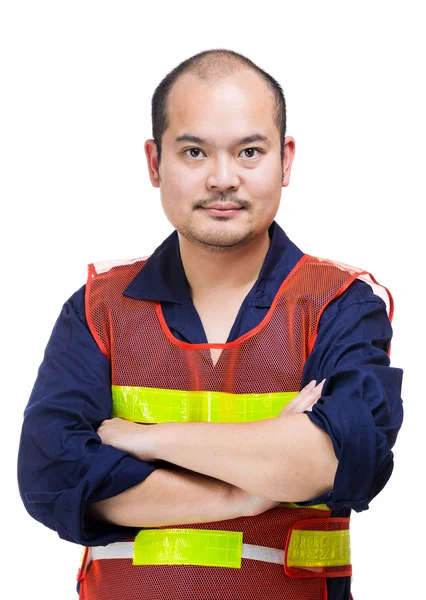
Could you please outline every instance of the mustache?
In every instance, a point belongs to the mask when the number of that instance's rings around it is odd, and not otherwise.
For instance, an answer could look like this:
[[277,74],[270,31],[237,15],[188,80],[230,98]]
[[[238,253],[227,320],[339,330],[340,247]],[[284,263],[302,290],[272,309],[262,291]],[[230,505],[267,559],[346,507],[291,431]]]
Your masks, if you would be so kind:
[[224,204],[231,203],[236,205],[240,208],[247,208],[250,206],[250,202],[247,200],[241,199],[234,197],[227,197],[222,196],[218,197],[214,197],[214,198],[201,201],[196,205],[203,208],[208,208],[210,204],[220,203]]

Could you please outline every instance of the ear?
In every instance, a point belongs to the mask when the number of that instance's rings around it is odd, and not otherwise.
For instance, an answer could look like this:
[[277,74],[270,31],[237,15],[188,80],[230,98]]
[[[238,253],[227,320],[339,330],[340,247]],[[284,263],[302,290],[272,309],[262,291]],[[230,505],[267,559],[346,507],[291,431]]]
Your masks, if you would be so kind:
[[152,139],[147,139],[144,145],[144,148],[147,160],[149,175],[151,182],[154,187],[160,187],[160,182],[158,160],[158,156],[156,142]]
[[284,142],[283,172],[282,185],[284,187],[288,186],[290,181],[290,177],[291,169],[293,162],[295,154],[295,142],[294,138],[290,136],[286,136]]

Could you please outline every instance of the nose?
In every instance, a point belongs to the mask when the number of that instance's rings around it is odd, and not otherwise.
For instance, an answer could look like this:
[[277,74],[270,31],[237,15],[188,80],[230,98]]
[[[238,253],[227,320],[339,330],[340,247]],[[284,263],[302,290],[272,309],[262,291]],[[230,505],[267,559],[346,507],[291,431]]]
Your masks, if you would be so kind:
[[226,190],[232,188],[237,190],[240,184],[239,177],[237,173],[237,166],[232,158],[226,156],[222,156],[213,161],[212,162],[212,167],[208,177],[207,186],[208,184],[209,189]]

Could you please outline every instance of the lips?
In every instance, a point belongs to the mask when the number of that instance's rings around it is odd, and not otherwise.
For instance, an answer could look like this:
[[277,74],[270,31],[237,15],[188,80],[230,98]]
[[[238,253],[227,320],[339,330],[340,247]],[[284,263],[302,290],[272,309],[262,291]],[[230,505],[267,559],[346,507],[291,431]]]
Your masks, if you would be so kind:
[[233,210],[240,210],[240,207],[236,205],[228,204],[225,205],[221,204],[216,204],[205,207],[208,209],[224,210],[222,211]]
[[234,215],[235,215],[243,209],[239,208],[224,208],[221,206],[220,208],[210,207],[205,208],[204,210],[208,213],[213,216],[220,217],[230,217]]

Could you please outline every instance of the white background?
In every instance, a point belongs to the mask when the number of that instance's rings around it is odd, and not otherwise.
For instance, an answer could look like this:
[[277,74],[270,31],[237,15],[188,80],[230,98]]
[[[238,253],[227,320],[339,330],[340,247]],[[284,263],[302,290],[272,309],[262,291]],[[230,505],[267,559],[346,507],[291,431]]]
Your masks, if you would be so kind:
[[425,419],[423,374],[424,302],[424,218],[420,215],[425,199],[424,170],[425,159],[424,24],[418,2],[366,1],[218,2],[51,1],[24,2],[13,0],[0,3],[1,96],[0,103],[2,290],[2,494],[2,546],[8,557],[2,559],[2,587],[9,579],[15,598],[75,600],[75,579],[81,548],[65,541],[28,516],[19,497],[16,480],[16,457],[22,418],[50,332],[65,300],[86,281],[86,263],[103,259],[148,256],[172,230],[161,209],[159,190],[150,185],[143,145],[151,137],[150,102],[155,87],[179,62],[202,50],[223,47],[243,53],[278,80],[283,87],[288,107],[288,134],[296,138],[296,156],[289,188],[284,188],[277,220],[302,251],[365,268],[392,292],[395,303],[391,365],[404,368],[403,393],[406,419],[395,447],[395,470],[390,482],[365,512],[352,515],[354,600],[420,598],[424,584],[424,503],[420,488],[424,472],[423,424]]

